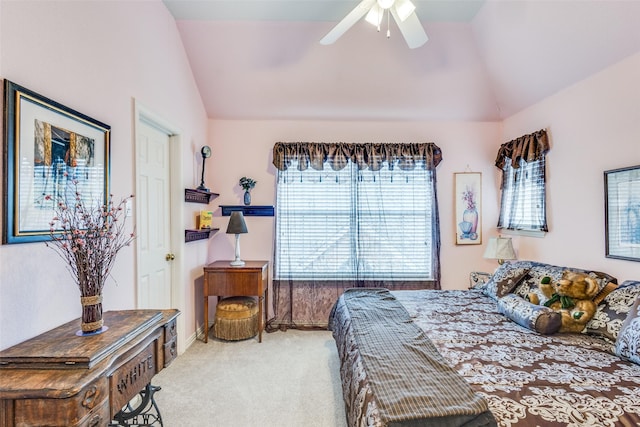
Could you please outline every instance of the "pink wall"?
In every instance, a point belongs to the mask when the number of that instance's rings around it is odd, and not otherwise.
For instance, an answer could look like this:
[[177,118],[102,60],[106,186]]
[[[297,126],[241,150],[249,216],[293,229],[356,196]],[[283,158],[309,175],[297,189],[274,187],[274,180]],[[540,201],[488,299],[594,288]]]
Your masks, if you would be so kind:
[[[112,126],[111,157],[111,189],[116,196],[130,194],[135,190],[133,144],[133,98],[170,123],[182,131],[184,185],[190,187],[197,185],[193,171],[199,163],[195,154],[206,141],[207,119],[174,20],[160,1],[124,2],[58,2],[40,1],[8,2],[2,1],[0,9],[0,76],[12,81]],[[60,259],[42,243],[0,245],[0,348],[4,348],[78,317],[80,313],[79,293]],[[113,274],[116,283],[110,281],[105,288],[104,302],[105,310],[128,309],[136,307],[136,296],[134,262],[135,250],[126,248],[119,256]],[[183,290],[188,309],[183,311],[179,321],[182,329],[181,343],[195,331],[194,306],[194,281],[200,276],[206,256],[206,245],[194,243],[185,247],[182,263],[184,269]],[[186,206],[185,218],[190,218],[192,207]]]
[[[275,170],[271,163],[271,152],[274,142],[281,141],[414,142],[431,140],[442,148],[444,159],[437,171],[442,240],[443,288],[464,288],[470,270],[492,271],[497,265],[482,258],[484,246],[456,246],[454,237],[453,204],[453,173],[464,171],[466,167],[483,173],[483,240],[499,235],[495,226],[499,209],[499,189],[500,173],[493,165],[498,146],[506,141],[542,128],[548,128],[552,146],[548,159],[548,209],[550,232],[543,238],[513,236],[518,258],[605,271],[623,280],[640,278],[640,263],[609,259],[604,256],[603,170],[640,164],[640,119],[638,107],[640,88],[635,82],[640,72],[640,53],[510,118],[503,123],[340,122],[210,120],[208,136],[214,150],[210,183],[221,196],[215,204],[241,204],[241,191],[236,181],[245,174],[259,181],[252,193],[253,204],[274,204]],[[250,233],[241,237],[242,256],[247,259],[272,259],[273,219],[248,217]],[[233,239],[221,232],[210,241],[208,260],[227,259],[233,257]],[[218,209],[214,220],[223,231],[228,218],[222,218]]]
[[629,279],[640,280],[640,263],[605,258],[604,182],[603,171],[640,164],[640,86],[637,79],[640,74],[640,52],[563,91],[552,96],[504,121],[504,139],[509,140],[522,134],[547,127],[551,140],[551,150],[548,155],[547,182],[550,231],[544,239],[520,238],[518,242],[520,257],[556,264],[600,270],[616,276],[620,281]]
[[[275,142],[283,141],[354,142],[435,142],[442,150],[444,159],[438,167],[437,172],[441,226],[443,286],[449,288],[465,288],[468,282],[468,272],[472,270],[492,271],[496,264],[482,258],[484,245],[455,246],[453,172],[464,172],[467,167],[483,174],[483,215],[484,239],[498,235],[492,228],[497,217],[498,199],[496,186],[493,182],[493,163],[501,138],[501,125],[497,123],[426,122],[341,122],[307,121],[252,121],[210,120],[209,125],[209,139],[212,144],[213,156],[210,187],[221,195],[214,204],[240,204],[243,196],[237,180],[243,176],[250,176],[259,182],[252,192],[252,204],[274,204],[276,170],[272,164],[272,149]],[[272,260],[274,218],[247,217],[248,234],[241,236],[242,258]],[[233,258],[234,238],[221,232],[209,241],[209,261]],[[221,217],[219,210],[214,213],[214,222],[224,231],[229,218]]]
[[[243,174],[259,180],[253,194],[253,204],[273,204],[276,172],[271,164],[271,149],[276,141],[420,142],[433,141],[441,147],[445,158],[437,170],[442,239],[443,287],[465,288],[470,270],[491,271],[497,265],[482,258],[484,246],[456,246],[454,242],[453,195],[453,173],[469,169],[483,173],[483,218],[484,240],[498,234],[494,228],[498,212],[498,170],[492,165],[499,143],[542,128],[549,128],[552,146],[548,165],[550,232],[544,239],[515,238],[519,258],[603,270],[623,279],[640,279],[640,263],[604,258],[603,170],[640,164],[639,144],[640,53],[500,123],[307,121],[254,121],[208,120],[205,113],[173,19],[160,1],[98,2],[0,1],[0,75],[112,126],[112,188],[115,195],[131,193],[134,188],[133,127],[133,98],[181,130],[184,147],[182,161],[184,187],[193,187],[199,183],[199,148],[207,142],[213,147],[213,158],[208,162],[207,185],[222,195],[210,205],[241,203],[241,191],[236,182]],[[44,244],[0,245],[0,348],[5,348],[79,316],[78,294],[60,260]],[[183,339],[192,335],[201,317],[201,271],[204,262],[233,257],[233,240],[224,233],[227,221],[217,210],[214,221],[222,230],[212,240],[185,244],[182,286],[186,305],[181,317]],[[105,306],[107,310],[135,308],[134,250],[122,252],[113,275],[118,283],[109,283],[105,292]],[[272,259],[273,219],[252,217],[247,220],[250,233],[241,237],[243,258]],[[185,205],[183,226],[193,226],[194,214],[200,207]]]

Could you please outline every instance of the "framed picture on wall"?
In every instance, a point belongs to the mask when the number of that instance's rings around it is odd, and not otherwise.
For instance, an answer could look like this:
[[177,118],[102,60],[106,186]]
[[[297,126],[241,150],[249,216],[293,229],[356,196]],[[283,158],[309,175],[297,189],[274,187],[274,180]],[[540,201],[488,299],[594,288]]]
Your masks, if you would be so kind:
[[606,257],[635,261],[640,261],[640,165],[639,165],[604,172],[605,194],[605,227]]
[[106,202],[109,191],[109,156],[110,126],[84,115],[12,82],[4,80],[4,100],[5,104],[4,124],[5,132],[4,147],[5,153],[4,186],[5,198],[3,225],[3,243],[8,244],[50,240],[50,224],[54,216],[54,204],[61,200],[72,200],[77,195],[90,205],[102,200]]
[[477,172],[454,173],[455,209],[456,233],[456,245],[478,245],[482,243],[481,208],[481,173]]

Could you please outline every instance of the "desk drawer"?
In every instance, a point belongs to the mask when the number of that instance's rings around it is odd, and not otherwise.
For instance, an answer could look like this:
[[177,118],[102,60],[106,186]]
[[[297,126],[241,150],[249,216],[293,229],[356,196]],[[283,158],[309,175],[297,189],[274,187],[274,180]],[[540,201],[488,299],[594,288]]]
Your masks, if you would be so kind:
[[15,401],[15,426],[42,426],[45,419],[48,426],[70,427],[77,426],[91,426],[90,421],[101,419],[101,423],[92,425],[104,426],[109,422],[108,403],[108,383],[106,378],[99,378],[75,395],[65,399],[23,399]]
[[165,325],[164,330],[164,342],[168,342],[174,339],[177,335],[177,329],[176,320],[174,319]]
[[264,292],[262,276],[262,271],[258,270],[249,271],[243,270],[239,270],[236,272],[208,272],[208,295],[231,296],[255,296],[260,295]]
[[164,358],[164,362],[163,367],[168,367],[177,356],[177,337],[174,337],[174,339],[168,342],[163,345]]

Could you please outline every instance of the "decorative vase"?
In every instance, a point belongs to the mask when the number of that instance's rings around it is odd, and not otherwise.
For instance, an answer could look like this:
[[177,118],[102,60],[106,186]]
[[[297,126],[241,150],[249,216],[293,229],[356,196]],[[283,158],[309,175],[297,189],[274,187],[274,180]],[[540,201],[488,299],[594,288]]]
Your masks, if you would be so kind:
[[471,236],[477,236],[476,233],[478,222],[478,213],[477,209],[473,208],[474,209],[466,209],[463,213],[463,221],[470,223],[471,225],[468,235],[474,240],[476,240]]
[[249,206],[251,203],[251,196],[249,191],[247,190],[245,190],[244,197],[244,205]]
[[82,312],[81,321],[81,330],[83,334],[94,334],[99,332],[103,327],[102,294],[97,295],[81,297]]

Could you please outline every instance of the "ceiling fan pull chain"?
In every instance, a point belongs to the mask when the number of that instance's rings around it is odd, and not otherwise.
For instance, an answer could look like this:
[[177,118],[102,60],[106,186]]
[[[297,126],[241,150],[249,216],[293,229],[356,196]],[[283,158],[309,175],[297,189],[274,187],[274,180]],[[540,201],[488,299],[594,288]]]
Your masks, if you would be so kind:
[[386,9],[387,19],[387,32],[386,36],[389,40],[390,36],[390,14],[389,9]]

